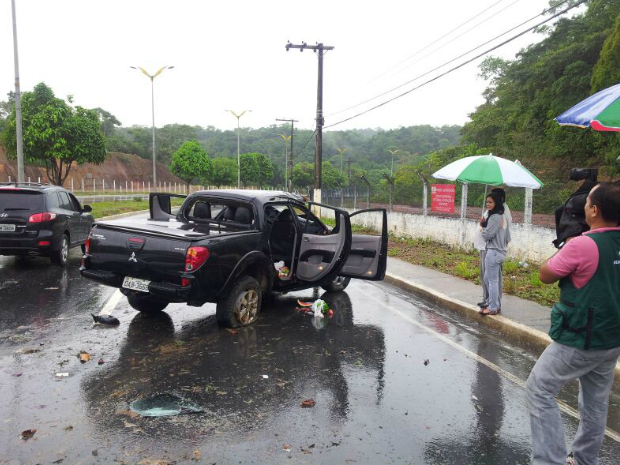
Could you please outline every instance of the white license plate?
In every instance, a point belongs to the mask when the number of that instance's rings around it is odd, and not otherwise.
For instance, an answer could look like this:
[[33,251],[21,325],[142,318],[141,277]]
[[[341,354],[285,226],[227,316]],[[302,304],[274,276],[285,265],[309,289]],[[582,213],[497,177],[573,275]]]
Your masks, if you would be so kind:
[[151,281],[130,277],[125,277],[123,282],[122,287],[127,289],[149,293],[148,287]]
[[0,231],[16,232],[16,225],[14,224],[0,224]]

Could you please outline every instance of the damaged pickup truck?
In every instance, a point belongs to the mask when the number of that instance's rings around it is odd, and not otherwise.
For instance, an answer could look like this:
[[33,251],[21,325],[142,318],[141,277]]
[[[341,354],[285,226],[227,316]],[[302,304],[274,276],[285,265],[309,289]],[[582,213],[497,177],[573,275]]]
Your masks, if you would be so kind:
[[[328,291],[343,291],[352,279],[381,280],[385,277],[387,258],[387,212],[383,209],[362,210],[351,214],[342,209],[304,202],[301,197],[282,191],[207,190],[189,194],[176,215],[172,212],[171,198],[184,196],[156,193],[150,194],[150,219],[125,219],[95,223],[87,241],[80,271],[83,277],[120,289],[134,309],[143,312],[160,312],[171,302],[183,302],[198,307],[208,302],[216,302],[217,323],[229,327],[246,326],[256,321],[264,297],[271,292],[287,292],[320,286]],[[352,235],[351,217],[364,213],[377,216],[378,235]],[[311,204],[321,208],[325,215],[330,209],[335,220],[335,227],[328,227],[310,211]]]

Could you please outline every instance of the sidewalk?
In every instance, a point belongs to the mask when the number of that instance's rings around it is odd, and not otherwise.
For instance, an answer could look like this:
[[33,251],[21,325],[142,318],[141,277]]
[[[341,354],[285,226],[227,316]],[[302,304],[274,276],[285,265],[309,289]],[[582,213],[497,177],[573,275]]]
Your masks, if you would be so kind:
[[[407,291],[411,292],[447,309],[457,312],[483,325],[494,329],[516,341],[530,345],[542,352],[551,341],[547,333],[550,321],[550,308],[521,298],[509,295],[504,295],[502,301],[502,311],[500,315],[494,316],[480,316],[476,302],[481,301],[481,290],[480,286],[465,280],[430,269],[416,265],[394,258],[388,257],[387,271],[385,281]],[[620,383],[620,362],[616,368],[616,382]]]

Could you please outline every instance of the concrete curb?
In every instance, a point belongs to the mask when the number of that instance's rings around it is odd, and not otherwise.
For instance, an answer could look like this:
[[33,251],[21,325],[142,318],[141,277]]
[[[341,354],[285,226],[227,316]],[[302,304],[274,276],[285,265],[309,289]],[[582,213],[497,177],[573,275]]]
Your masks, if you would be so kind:
[[[542,352],[552,341],[550,337],[545,333],[516,322],[500,315],[494,316],[481,316],[478,312],[478,307],[464,302],[449,296],[429,287],[387,272],[386,274],[385,281],[395,286],[419,296],[433,303],[458,313],[485,326],[496,330],[510,338],[518,342],[524,343]],[[620,363],[616,365],[615,382],[620,385]]]

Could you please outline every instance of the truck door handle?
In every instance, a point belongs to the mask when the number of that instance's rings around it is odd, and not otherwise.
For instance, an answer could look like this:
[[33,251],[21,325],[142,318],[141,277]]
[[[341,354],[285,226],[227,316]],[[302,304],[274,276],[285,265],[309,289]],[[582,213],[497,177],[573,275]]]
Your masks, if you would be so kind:
[[308,242],[311,240],[307,237],[305,237],[304,236],[303,241]]

